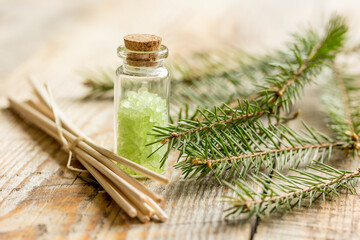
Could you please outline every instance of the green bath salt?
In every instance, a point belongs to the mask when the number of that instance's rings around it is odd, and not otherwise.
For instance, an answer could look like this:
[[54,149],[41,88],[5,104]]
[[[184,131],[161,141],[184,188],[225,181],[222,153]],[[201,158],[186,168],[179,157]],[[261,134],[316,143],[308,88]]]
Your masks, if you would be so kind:
[[[168,117],[166,100],[153,93],[148,92],[145,88],[140,88],[137,92],[131,91],[127,92],[127,97],[119,102],[117,125],[117,154],[137,163],[147,168],[156,172],[161,172],[164,170],[160,166],[160,160],[167,150],[165,146],[149,157],[148,156],[163,144],[160,143],[154,144],[147,146],[146,145],[155,141],[155,137],[151,135],[153,126],[166,126]],[[129,168],[120,165],[121,168],[130,174],[141,176],[140,174]]]

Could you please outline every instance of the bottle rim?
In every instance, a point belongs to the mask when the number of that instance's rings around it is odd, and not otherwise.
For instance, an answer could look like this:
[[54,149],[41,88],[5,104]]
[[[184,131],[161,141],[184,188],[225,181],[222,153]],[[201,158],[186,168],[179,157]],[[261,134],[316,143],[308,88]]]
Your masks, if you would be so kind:
[[118,47],[117,52],[118,57],[119,57],[125,60],[128,59],[134,59],[146,61],[156,62],[161,61],[166,58],[168,57],[168,49],[165,45],[161,45],[159,49],[154,51],[136,51],[130,50],[125,47],[125,45],[122,45]]

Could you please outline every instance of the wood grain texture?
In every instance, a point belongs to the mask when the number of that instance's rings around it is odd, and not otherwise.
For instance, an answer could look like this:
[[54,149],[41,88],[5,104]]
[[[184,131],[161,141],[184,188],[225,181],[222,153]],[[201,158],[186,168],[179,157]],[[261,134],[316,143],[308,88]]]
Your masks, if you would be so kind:
[[[326,1],[326,4],[304,1],[300,4],[283,0],[276,0],[271,5],[265,2],[239,1],[185,1],[175,4],[169,1],[103,1],[83,0],[79,1],[11,0],[2,0],[0,8],[0,51],[2,55],[0,64],[0,239],[250,239],[254,222],[225,221],[223,211],[225,207],[219,200],[222,195],[230,192],[211,178],[199,181],[182,179],[179,172],[169,167],[167,173],[172,182],[165,187],[147,180],[147,185],[166,198],[162,206],[169,215],[169,220],[165,223],[140,224],[137,220],[129,219],[104,191],[82,180],[77,174],[65,168],[67,156],[57,143],[35,127],[26,123],[7,108],[6,95],[22,99],[28,97],[30,88],[26,81],[27,75],[32,74],[42,81],[48,81],[60,106],[74,123],[100,143],[111,147],[113,111],[111,102],[106,101],[82,100],[86,92],[79,71],[117,64],[116,49],[125,34],[137,32],[153,33],[162,36],[172,56],[189,51],[206,49],[225,42],[237,42],[248,51],[258,51],[267,46],[277,46],[283,41],[287,33],[301,22],[311,19],[315,25],[321,23],[332,9],[337,9],[349,17],[351,26],[356,29],[360,16],[356,13],[355,1],[344,4],[334,1]],[[358,215],[360,210],[358,196],[346,195],[332,202],[321,203],[308,210],[302,210],[283,218],[260,221],[255,234],[255,239],[306,238],[327,239],[331,238],[356,239],[359,233]],[[302,102],[300,106],[313,112],[304,112],[303,118],[324,129],[323,115],[311,103],[318,94],[312,90],[307,93],[308,101]],[[338,161],[339,167],[356,167],[354,161]],[[290,8],[297,8],[296,13],[285,10]],[[128,21],[135,16],[137,21]]]

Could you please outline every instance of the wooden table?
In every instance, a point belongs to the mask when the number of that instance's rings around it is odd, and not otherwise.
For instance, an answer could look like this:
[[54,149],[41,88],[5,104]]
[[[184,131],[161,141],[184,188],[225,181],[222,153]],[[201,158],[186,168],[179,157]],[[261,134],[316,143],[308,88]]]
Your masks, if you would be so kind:
[[[97,141],[106,145],[111,145],[113,110],[111,101],[83,100],[86,90],[82,84],[83,78],[78,73],[99,67],[117,66],[116,49],[125,33],[146,32],[162,35],[172,54],[207,49],[223,43],[236,43],[248,51],[261,51],[270,46],[280,46],[287,38],[287,33],[303,22],[310,21],[316,25],[323,23],[334,8],[348,17],[355,36],[359,33],[359,4],[355,1],[290,1],[217,1],[184,1],[180,3],[165,1],[106,1],[84,0],[80,1],[4,0],[0,4],[0,107],[0,239],[307,239],[360,239],[360,200],[358,195],[345,194],[331,202],[319,202],[310,209],[300,209],[283,217],[260,220],[254,218],[250,222],[225,221],[223,211],[225,207],[218,199],[230,191],[211,178],[200,180],[184,180],[178,171],[170,168],[166,172],[172,182],[165,187],[149,181],[147,185],[161,194],[166,199],[162,206],[170,217],[168,222],[143,224],[128,218],[104,191],[82,180],[79,176],[66,168],[67,155],[56,142],[35,127],[26,123],[7,108],[7,95],[25,100],[29,95],[30,88],[26,80],[30,73],[42,81],[48,81],[60,106],[72,121]],[[303,110],[302,118],[325,132],[324,119],[318,103],[319,89],[311,88],[306,91],[306,97],[296,106]],[[341,168],[354,169],[360,166],[360,161],[341,158],[333,164]]]

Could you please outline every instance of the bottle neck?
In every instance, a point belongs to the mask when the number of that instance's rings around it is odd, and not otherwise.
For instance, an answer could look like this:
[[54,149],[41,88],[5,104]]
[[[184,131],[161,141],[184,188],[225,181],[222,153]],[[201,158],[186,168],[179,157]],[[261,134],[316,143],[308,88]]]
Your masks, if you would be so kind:
[[164,67],[163,65],[163,61],[161,61],[157,62],[155,66],[135,66],[131,64],[130,64],[125,60],[124,59],[123,65],[123,69],[124,73],[126,73],[130,75],[156,75]]
[[155,75],[163,69],[163,61],[167,58],[168,54],[168,50],[166,46],[161,45],[159,49],[154,51],[146,52],[133,51],[128,49],[123,45],[118,48],[118,56],[123,59],[123,66],[124,72],[130,74],[151,75]]

